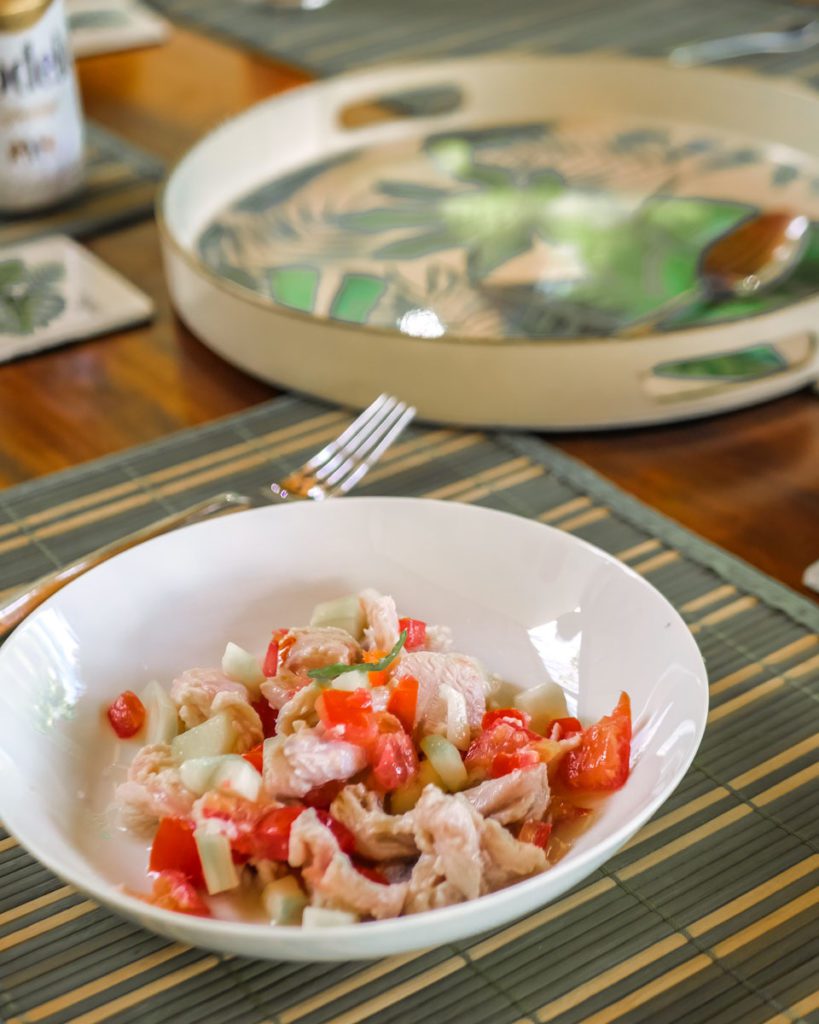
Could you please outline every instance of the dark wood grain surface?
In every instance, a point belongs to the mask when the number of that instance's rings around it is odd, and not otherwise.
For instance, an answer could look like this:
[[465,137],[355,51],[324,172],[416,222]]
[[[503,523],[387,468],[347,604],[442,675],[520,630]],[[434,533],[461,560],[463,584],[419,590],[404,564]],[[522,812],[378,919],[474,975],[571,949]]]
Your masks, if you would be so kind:
[[[149,221],[99,236],[89,244],[95,252],[152,296],[159,312],[151,325],[0,366],[0,484],[10,485],[237,411],[271,397],[275,390],[228,366],[191,336],[172,313],[164,283],[155,226]],[[548,438],[638,497],[786,583],[809,594],[800,583],[805,564],[819,557],[819,396],[806,391],[755,409],[670,427],[578,435],[553,435]],[[82,60],[79,70],[87,114],[132,141],[172,163],[203,132],[257,100],[307,80],[303,72],[178,29],[165,47]]]

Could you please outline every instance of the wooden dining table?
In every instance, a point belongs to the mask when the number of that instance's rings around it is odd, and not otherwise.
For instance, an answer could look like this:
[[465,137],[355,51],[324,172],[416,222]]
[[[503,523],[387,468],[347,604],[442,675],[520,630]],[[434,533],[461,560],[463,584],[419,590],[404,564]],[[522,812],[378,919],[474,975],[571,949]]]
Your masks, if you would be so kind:
[[[30,357],[0,366],[0,483],[9,486],[236,412],[275,396],[276,389],[230,366],[196,339],[173,313],[164,279],[156,225],[150,218],[87,239],[89,248],[154,298],[157,313],[151,324]],[[545,435],[549,442],[580,459],[633,495],[793,588],[811,594],[800,582],[805,566],[819,557],[819,395],[808,389],[750,409],[684,423],[627,430]],[[176,26],[168,42],[160,47],[83,59],[77,65],[87,116],[172,165],[196,139],[224,119],[269,96],[310,81],[304,71]]]

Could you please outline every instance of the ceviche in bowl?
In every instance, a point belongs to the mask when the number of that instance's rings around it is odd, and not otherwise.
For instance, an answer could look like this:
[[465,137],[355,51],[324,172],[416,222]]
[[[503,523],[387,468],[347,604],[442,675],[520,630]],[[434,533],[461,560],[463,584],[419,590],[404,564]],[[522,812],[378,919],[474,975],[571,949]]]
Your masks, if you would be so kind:
[[242,513],[157,539],[96,569],[42,606],[0,649],[0,812],[8,828],[48,867],[114,909],[176,939],[242,954],[290,959],[372,957],[464,938],[531,912],[577,883],[620,847],[671,793],[694,756],[707,714],[707,682],[698,649],[674,609],[646,582],[606,554],[560,531],[493,510],[411,499],[349,499]]
[[585,728],[568,710],[562,690],[551,681],[526,691],[488,674],[474,658],[453,651],[449,629],[399,615],[393,597],[368,589],[317,605],[308,625],[275,629],[262,660],[229,641],[220,668],[189,668],[172,681],[168,692],[153,680],[140,697],[126,690],[106,710],[117,737],[145,739],[115,793],[113,810],[125,828],[153,838],[147,867],[153,886],[145,901],[181,913],[210,915],[208,896],[231,892],[273,924],[316,926],[389,918],[460,904],[544,871],[567,850],[572,830],[591,812],[593,800],[620,789],[628,780],[632,729],[629,696],[622,692],[612,713]]

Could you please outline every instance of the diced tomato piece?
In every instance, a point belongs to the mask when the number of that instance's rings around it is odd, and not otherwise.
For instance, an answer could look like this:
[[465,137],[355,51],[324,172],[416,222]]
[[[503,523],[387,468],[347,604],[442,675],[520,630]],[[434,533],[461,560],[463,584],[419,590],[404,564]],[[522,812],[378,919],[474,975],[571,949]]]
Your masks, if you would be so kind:
[[547,849],[553,826],[549,823],[540,821],[526,820],[522,826],[519,833],[518,838],[521,842],[529,842],[545,850]]
[[520,710],[513,708],[504,708],[488,711],[484,714],[481,725],[483,730],[491,729],[498,722],[505,722],[513,726],[528,729],[531,719],[528,714]]
[[218,820],[223,823],[223,832],[229,838],[232,848],[242,853],[252,853],[251,839],[263,809],[258,804],[227,789],[210,790],[201,798],[198,806],[202,817]]
[[182,818],[166,817],[161,820],[152,844],[149,860],[149,871],[154,872],[174,871],[180,872],[198,887],[205,885],[198,850],[193,836],[194,826],[192,822]]
[[370,750],[378,734],[378,724],[372,709],[372,700],[370,694],[364,689],[348,691],[325,689],[318,699],[315,706],[328,734]]
[[352,854],[355,849],[355,835],[343,824],[326,811],[322,809],[316,809],[316,814],[320,822],[326,826],[333,834],[342,852],[348,854]]
[[344,724],[358,713],[364,711],[369,712],[372,708],[372,697],[366,689],[359,688],[351,691],[344,690],[326,689],[319,696],[317,703],[324,724],[328,727],[339,724]]
[[533,767],[541,762],[538,752],[529,748],[522,748],[511,752],[502,751],[493,758],[489,773],[492,778],[498,778],[515,770]]
[[388,711],[374,712],[378,728],[378,734],[404,733],[404,729],[402,724],[396,716]]
[[142,728],[146,714],[145,708],[138,696],[131,691],[123,691],[108,708],[107,713],[109,721],[118,737],[123,739],[132,737]]
[[305,809],[301,804],[274,808],[264,813],[257,823],[247,843],[249,852],[255,857],[279,861],[287,861],[288,855],[290,833],[293,823]]
[[489,773],[496,757],[500,754],[511,754],[526,747],[533,742],[538,741],[542,738],[517,724],[503,720],[495,722],[488,730],[484,730],[469,746],[465,759],[465,764],[470,771]]
[[191,882],[182,872],[171,870],[164,870],[154,880],[151,896],[141,897],[147,902],[162,909],[202,916],[210,916],[210,911]]
[[[569,738],[583,731],[583,726],[577,718],[573,717],[567,717],[550,720],[544,734],[547,738],[559,741]],[[558,731],[553,735],[554,730]]]
[[568,788],[589,792],[609,792],[622,788],[629,775],[631,731],[630,702],[627,693],[621,693],[618,703],[611,715],[605,716],[583,732],[580,745],[575,749],[567,752],[560,765],[561,778]]
[[380,735],[376,742],[373,757],[373,779],[376,786],[386,792],[392,791],[406,784],[417,776],[419,769],[419,763],[416,750],[412,738],[403,732]]
[[258,715],[261,721],[264,737],[268,738],[276,735],[278,710],[271,707],[266,698],[262,696],[251,702],[251,705]]
[[261,743],[256,746],[242,755],[254,768],[261,773],[263,770],[263,743]]
[[295,641],[294,637],[288,635],[289,629],[280,628],[274,631],[263,662],[263,673],[268,679],[278,674],[279,663],[285,656]]
[[378,884],[388,885],[389,881],[383,873],[377,869],[370,866],[358,863],[354,863],[354,867],[361,875]]
[[[271,808],[261,815],[251,835],[241,842],[239,848],[255,857],[279,861],[288,860],[290,834],[294,822],[307,808],[301,804]],[[315,812],[320,822],[330,829],[343,852],[350,854],[355,850],[355,837],[348,829],[325,810],[317,808]]]
[[[278,629],[273,634],[271,643],[274,642],[277,644],[277,675],[283,668],[287,669],[287,662],[290,652],[296,641],[296,637],[290,629]],[[265,675],[268,673],[262,667]]]
[[332,780],[324,784],[311,790],[302,798],[305,805],[311,807],[322,809],[327,809],[346,784],[346,780]]
[[416,716],[418,692],[419,685],[417,679],[411,676],[400,678],[391,693],[387,705],[387,711],[398,718],[406,732],[411,734],[413,730]]
[[553,795],[549,804],[549,817],[554,825],[572,821],[585,816],[591,813],[590,809],[579,806],[570,799]]
[[399,631],[407,630],[407,637],[403,648],[408,651],[413,651],[425,648],[427,626],[424,621],[408,618],[401,618],[399,621]]
[[[390,677],[390,667],[379,671],[372,671],[368,673],[368,679],[371,687],[376,687],[386,685]],[[371,664],[379,662],[385,657],[388,652],[376,649],[369,651],[365,651],[362,656],[364,664]]]
[[274,636],[269,645],[266,652],[262,667],[263,673],[267,678],[275,677],[278,671],[279,651],[279,643],[278,638]]

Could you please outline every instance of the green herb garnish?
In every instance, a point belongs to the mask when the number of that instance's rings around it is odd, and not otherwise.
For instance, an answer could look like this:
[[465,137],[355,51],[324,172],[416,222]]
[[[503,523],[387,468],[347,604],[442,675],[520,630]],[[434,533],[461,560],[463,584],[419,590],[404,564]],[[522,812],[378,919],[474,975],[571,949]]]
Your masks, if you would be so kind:
[[338,676],[345,673],[362,670],[369,672],[376,672],[385,670],[397,658],[407,639],[407,631],[405,628],[400,634],[399,639],[389,653],[377,662],[348,665],[341,663],[314,669],[308,670],[307,675],[321,684],[329,682]]

